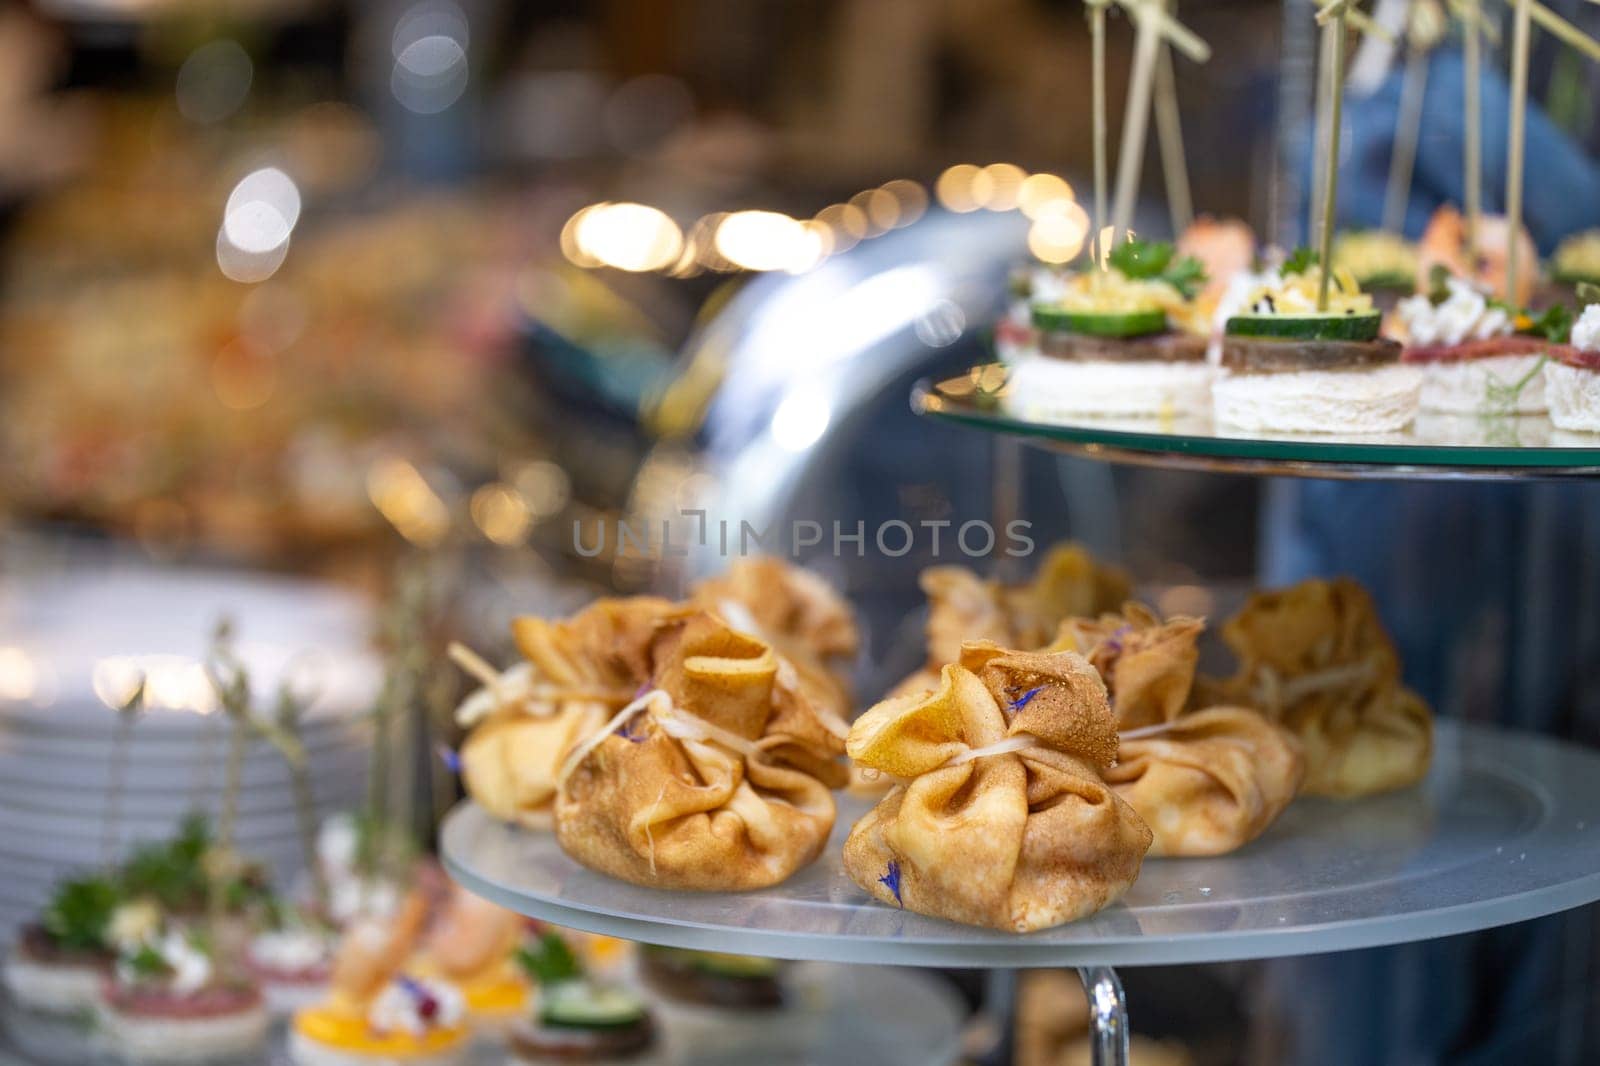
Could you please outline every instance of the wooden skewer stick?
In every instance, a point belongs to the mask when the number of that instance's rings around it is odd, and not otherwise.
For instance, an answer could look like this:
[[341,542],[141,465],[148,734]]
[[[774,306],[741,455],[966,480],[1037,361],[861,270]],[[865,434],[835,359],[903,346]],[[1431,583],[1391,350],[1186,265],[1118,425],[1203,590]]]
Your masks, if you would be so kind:
[[[1537,0],[1529,0],[1528,11],[1531,19],[1552,35],[1592,59],[1600,62],[1600,44],[1569,22]],[[1593,0],[1591,1],[1600,4],[1600,0]]]
[[1130,13],[1137,25],[1134,64],[1119,150],[1117,191],[1112,213],[1112,240],[1127,231],[1131,222],[1139,175],[1142,167],[1154,79],[1162,41],[1198,62],[1207,62],[1211,53],[1207,44],[1173,17],[1164,6],[1165,0],[1116,0]]
[[1508,227],[1505,285],[1505,299],[1514,305],[1517,280],[1522,211],[1525,134],[1525,118],[1531,25],[1531,0],[1515,0],[1511,80],[1510,121],[1507,154],[1506,209]]
[[1481,40],[1479,24],[1482,20],[1477,0],[1460,0],[1463,6],[1472,16],[1463,20],[1464,44],[1464,111],[1465,133],[1463,149],[1464,205],[1466,213],[1466,248],[1469,262],[1476,262],[1477,240],[1480,227],[1482,207],[1481,190],[1482,173],[1481,152]]
[[1105,11],[1108,0],[1089,0],[1092,46],[1092,89],[1094,172],[1094,214],[1091,250],[1095,267],[1104,270],[1106,250],[1101,246],[1106,214],[1107,196],[1107,127],[1105,77]]
[[1331,254],[1338,195],[1338,170],[1340,143],[1346,29],[1344,8],[1337,0],[1330,8],[1330,16],[1323,28],[1323,34],[1333,36],[1329,49],[1332,61],[1326,74],[1329,80],[1328,132],[1326,141],[1327,153],[1323,162],[1324,172],[1321,232],[1319,243],[1320,271],[1317,306],[1319,312],[1327,310],[1330,284],[1332,273]]
[[1325,171],[1316,162],[1325,158],[1327,153],[1328,115],[1330,104],[1328,71],[1331,67],[1333,59],[1331,51],[1332,37],[1326,32],[1321,32],[1319,41],[1317,75],[1312,119],[1313,125],[1312,138],[1313,156],[1312,185],[1307,203],[1307,218],[1305,244],[1310,247],[1318,232],[1325,190]]
[[1133,7],[1137,26],[1132,78],[1125,108],[1123,127],[1119,145],[1117,186],[1113,210],[1111,242],[1114,246],[1130,227],[1145,148],[1155,66],[1161,41],[1159,24],[1147,13],[1148,7]]
[[1383,225],[1386,230],[1397,233],[1403,229],[1415,165],[1428,71],[1428,57],[1422,49],[1413,47],[1409,51],[1403,78],[1397,132],[1392,151],[1383,216]]
[[1163,166],[1169,212],[1174,238],[1180,236],[1193,221],[1193,203],[1181,126],[1181,116],[1175,81],[1175,73],[1170,44],[1163,43],[1159,51],[1155,89],[1157,138]]

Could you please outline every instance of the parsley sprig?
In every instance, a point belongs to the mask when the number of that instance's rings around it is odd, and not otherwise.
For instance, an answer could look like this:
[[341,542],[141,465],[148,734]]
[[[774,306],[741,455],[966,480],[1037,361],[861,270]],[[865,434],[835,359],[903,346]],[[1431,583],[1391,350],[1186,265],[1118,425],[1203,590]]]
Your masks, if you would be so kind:
[[1187,256],[1174,262],[1175,248],[1171,243],[1129,240],[1116,247],[1109,255],[1109,264],[1128,278],[1138,280],[1160,280],[1172,285],[1187,300],[1206,279],[1204,267],[1197,258]]
[[1320,263],[1320,256],[1315,250],[1302,246],[1294,250],[1284,261],[1281,268],[1281,274],[1286,277],[1292,275],[1303,275]]
[[546,986],[582,978],[584,973],[582,964],[565,940],[557,933],[547,931],[541,934],[533,948],[524,947],[518,950],[515,958],[531,979],[541,986]]

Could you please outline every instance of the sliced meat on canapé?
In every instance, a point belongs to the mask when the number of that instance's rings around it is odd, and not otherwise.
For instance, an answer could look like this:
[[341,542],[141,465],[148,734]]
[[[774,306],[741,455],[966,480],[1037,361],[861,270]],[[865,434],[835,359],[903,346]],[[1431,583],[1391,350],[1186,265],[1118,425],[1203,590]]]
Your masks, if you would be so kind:
[[1082,334],[1052,331],[1043,333],[1040,340],[1040,353],[1046,356],[1062,360],[1092,362],[1200,362],[1206,358],[1207,338],[1182,333],[1170,332],[1134,337],[1101,337]]
[[1281,373],[1305,371],[1353,370],[1393,364],[1400,360],[1402,348],[1398,342],[1386,339],[1371,341],[1311,341],[1240,337],[1229,335],[1222,340],[1221,365],[1231,371],[1245,373]]

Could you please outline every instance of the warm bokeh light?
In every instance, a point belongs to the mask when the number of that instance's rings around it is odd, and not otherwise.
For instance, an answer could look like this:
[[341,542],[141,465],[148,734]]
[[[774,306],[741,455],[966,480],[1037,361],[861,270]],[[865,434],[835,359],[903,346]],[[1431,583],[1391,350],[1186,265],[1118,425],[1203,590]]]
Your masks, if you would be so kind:
[[935,193],[942,206],[953,212],[964,213],[976,210],[981,206],[975,194],[974,185],[981,172],[980,168],[971,164],[956,164],[946,169],[938,178],[935,185]]
[[38,672],[31,658],[23,648],[12,646],[0,647],[0,700],[17,702],[31,700],[38,689]]
[[594,204],[585,207],[573,214],[564,225],[559,237],[559,246],[565,258],[574,265],[589,269],[597,268],[603,265],[600,261],[584,252],[577,242],[578,228],[589,213],[608,205],[604,204]]
[[859,192],[848,203],[862,212],[868,222],[867,236],[877,236],[897,226],[900,219],[900,206],[893,194],[881,188],[876,188]]
[[817,213],[816,221],[829,227],[832,253],[846,252],[866,236],[869,223],[863,211],[851,204],[832,204]]
[[802,270],[814,265],[819,257],[819,240],[815,233],[796,220],[782,213],[766,211],[740,211],[728,215],[716,230],[715,247],[720,254],[737,267],[751,271]]
[[972,194],[979,206],[994,211],[1007,211],[1017,208],[1022,186],[1028,175],[1024,169],[1014,164],[1006,163],[995,163],[984,167],[973,180]]
[[1062,178],[1052,173],[1036,173],[1030,175],[1022,182],[1018,195],[1018,206],[1024,215],[1030,219],[1037,219],[1043,215],[1061,209],[1064,204],[1073,202],[1075,198],[1074,189]]
[[498,545],[512,547],[524,543],[532,523],[532,514],[527,502],[513,487],[500,483],[491,483],[481,487],[472,494],[469,507],[473,521],[488,540]]
[[1046,263],[1059,264],[1069,262],[1081,252],[1089,232],[1091,224],[1082,206],[1070,201],[1058,210],[1053,210],[1033,222],[1028,232],[1028,248],[1035,257]]
[[415,466],[403,459],[392,457],[375,462],[368,473],[367,486],[369,497],[380,512],[406,540],[423,547],[432,547],[442,542],[450,527],[449,511],[442,499],[436,494]]
[[200,714],[210,714],[216,707],[215,692],[203,664],[185,656],[165,654],[111,656],[97,661],[91,672],[91,684],[96,695],[107,708],[119,710],[131,702],[143,686],[142,707],[147,710],[164,709],[189,711]]
[[895,226],[901,228],[912,224],[922,217],[928,205],[928,194],[920,183],[907,179],[896,179],[885,183],[881,189],[895,199],[898,207],[898,216]]
[[586,208],[574,217],[573,242],[582,255],[601,264],[630,272],[658,270],[675,264],[683,247],[683,236],[677,224],[660,209],[637,203],[606,203]]

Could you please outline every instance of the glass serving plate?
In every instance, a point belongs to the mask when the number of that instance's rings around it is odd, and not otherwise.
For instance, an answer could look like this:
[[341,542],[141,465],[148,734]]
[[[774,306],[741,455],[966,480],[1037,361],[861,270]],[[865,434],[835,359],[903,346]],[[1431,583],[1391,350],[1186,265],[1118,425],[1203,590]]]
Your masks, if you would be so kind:
[[871,802],[843,794],[833,836],[820,859],[780,886],[751,893],[678,893],[640,887],[589,871],[564,855],[551,834],[506,826],[467,802],[447,816],[440,850],[448,870],[471,890],[522,913],[566,926],[669,946],[797,959],[951,967],[1092,966],[1205,962],[1336,951],[1439,937],[1525,920],[1600,900],[1600,753],[1538,736],[1442,721],[1438,726],[1434,763],[1420,787],[1357,801],[1298,799],[1263,837],[1233,855],[1210,859],[1150,859],[1124,899],[1083,921],[1032,934],[1016,935],[971,928],[877,904],[857,888],[840,867],[843,838]]
[[1083,417],[1069,421],[1040,419],[1007,395],[1005,366],[991,363],[942,382],[921,381],[912,392],[912,406],[920,414],[986,430],[1022,436],[1062,451],[1121,462],[1176,468],[1331,478],[1458,478],[1487,479],[1589,477],[1600,475],[1600,434],[1573,433],[1555,428],[1545,415],[1482,414],[1447,415],[1424,412],[1403,432],[1368,435],[1257,434],[1214,424],[1208,414],[1147,418]]

